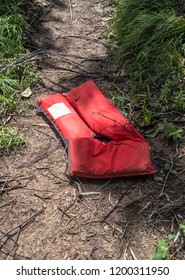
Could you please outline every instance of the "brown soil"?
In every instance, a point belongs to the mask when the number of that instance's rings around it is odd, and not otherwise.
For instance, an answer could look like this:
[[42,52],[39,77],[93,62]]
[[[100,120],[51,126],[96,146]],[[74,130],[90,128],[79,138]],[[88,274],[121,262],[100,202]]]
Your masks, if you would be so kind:
[[[184,161],[185,147],[182,142],[176,146],[168,144],[161,136],[150,141],[152,157],[159,173],[155,176],[151,176],[132,178],[123,178],[108,180],[88,180],[80,179],[73,181],[66,175],[67,155],[61,140],[54,130],[45,120],[37,107],[33,109],[27,109],[26,113],[20,110],[20,114],[12,117],[10,124],[17,127],[27,140],[26,148],[21,148],[1,157],[0,172],[0,259],[126,259],[150,259],[154,256],[156,242],[170,233],[178,233],[178,223],[185,218],[185,191],[184,176],[185,165]],[[111,12],[106,0],[99,1],[93,0],[53,0],[51,5],[44,8],[37,36],[33,34],[33,38],[37,43],[36,49],[41,48],[45,50],[38,72],[43,81],[42,85],[34,89],[31,99],[35,104],[39,98],[58,91],[63,93],[92,78],[105,93],[113,83],[121,82],[124,89],[124,79],[118,76],[111,62],[111,56],[103,35]],[[183,245],[180,236],[176,243],[176,251],[173,250],[173,258],[184,259]],[[174,175],[170,172],[164,170],[164,164],[169,161],[179,174]],[[119,199],[126,190],[127,193],[120,202]],[[38,2],[43,7],[43,0]]]

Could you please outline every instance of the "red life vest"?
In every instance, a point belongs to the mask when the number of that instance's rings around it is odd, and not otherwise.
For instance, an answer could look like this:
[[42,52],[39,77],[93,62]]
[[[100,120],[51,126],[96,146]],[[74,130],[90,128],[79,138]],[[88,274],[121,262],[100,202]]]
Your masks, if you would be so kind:
[[[140,134],[115,106],[115,105],[106,98],[97,87],[93,81],[88,81],[68,92],[67,99],[61,94],[54,94],[39,100],[38,103],[48,118],[59,132],[62,138],[68,147],[69,155],[69,175],[90,178],[109,178],[125,176],[136,176],[156,173],[151,161],[148,144]],[[102,142],[99,137],[107,137],[108,141]]]
[[91,80],[73,89],[68,93],[67,98],[69,102],[82,118],[94,132],[98,135],[102,135],[107,137],[112,140],[119,141],[123,140],[130,139],[137,141],[143,141],[144,139],[130,123],[120,112],[111,101],[108,100],[98,88],[94,82]]
[[57,94],[53,94],[44,98],[39,100],[38,103],[47,117],[53,124],[60,134],[64,142],[67,143],[67,141],[66,140],[72,137],[76,138],[79,137],[89,137],[89,138],[94,136],[94,132],[89,128],[79,116],[67,100],[62,94],[58,93]]
[[94,138],[72,138],[69,142],[69,147],[70,176],[77,176],[89,178],[109,178],[125,176],[135,176],[142,175],[151,174],[155,173],[150,157],[147,144],[140,142],[137,143],[131,140],[119,141],[120,142],[111,141],[107,143],[101,143],[98,139]]

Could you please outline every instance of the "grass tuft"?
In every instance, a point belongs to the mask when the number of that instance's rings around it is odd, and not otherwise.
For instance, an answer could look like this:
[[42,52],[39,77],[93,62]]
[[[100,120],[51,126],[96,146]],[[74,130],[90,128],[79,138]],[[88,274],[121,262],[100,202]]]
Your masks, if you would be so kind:
[[127,102],[132,103],[128,97],[134,98],[134,104],[137,99],[136,107],[142,110],[141,123],[145,125],[151,124],[161,113],[165,113],[170,111],[176,113],[183,113],[185,109],[185,20],[184,16],[179,15],[179,1],[171,0],[159,0],[155,1],[145,0],[112,0],[115,7],[115,11],[108,28],[108,35],[110,42],[115,48],[115,61],[120,71],[124,73],[128,77],[128,81],[130,92],[126,97],[117,98],[120,104]]
[[115,14],[110,24],[110,30],[114,33],[113,41],[118,47],[116,58],[116,61],[119,67],[125,69],[126,66],[134,72],[136,80],[142,79],[151,81],[152,76],[153,81],[159,84],[164,84],[167,78],[173,74],[176,68],[182,70],[184,66],[184,61],[183,61],[185,49],[185,19],[181,16],[177,16],[174,7],[174,1],[169,0],[163,1],[162,0],[154,1],[125,0],[123,1],[119,1]]
[[19,134],[17,130],[7,126],[8,127],[0,127],[0,151],[5,151],[7,152],[14,147],[18,147],[24,145],[26,143],[24,138]]
[[[23,143],[21,135],[19,139],[17,132],[13,133],[12,129],[5,128],[3,125],[9,117],[9,114],[17,109],[17,101],[21,98],[19,93],[29,86],[33,85],[38,83],[38,79],[33,72],[34,62],[29,60],[29,52],[25,47],[27,38],[26,37],[27,30],[29,26],[28,25],[25,19],[26,15],[24,14],[23,9],[24,5],[28,4],[32,4],[32,0],[19,0],[21,1],[13,0],[1,0],[0,5],[0,119],[3,120],[0,124],[2,127],[0,127],[1,131],[0,136],[1,149],[9,150],[10,146],[15,145],[14,140],[18,143]],[[12,143],[10,138],[12,137]]]

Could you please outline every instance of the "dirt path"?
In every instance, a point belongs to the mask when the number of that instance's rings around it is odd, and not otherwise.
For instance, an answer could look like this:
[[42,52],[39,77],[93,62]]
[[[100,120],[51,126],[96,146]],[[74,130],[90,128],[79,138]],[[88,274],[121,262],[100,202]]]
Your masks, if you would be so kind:
[[[26,114],[21,115],[11,122],[20,128],[20,130],[27,140],[27,146],[16,152],[12,152],[9,156],[3,156],[0,165],[1,194],[0,199],[0,259],[136,259],[151,259],[154,253],[156,241],[164,236],[166,228],[169,229],[173,224],[170,219],[163,223],[159,216],[157,224],[153,222],[153,218],[156,214],[156,198],[165,182],[157,182],[150,178],[127,178],[111,180],[81,180],[72,183],[66,175],[67,155],[60,138],[45,121],[37,108],[27,110]],[[65,92],[89,79],[94,79],[100,88],[108,89],[111,82],[115,82],[116,76],[114,70],[109,65],[109,52],[103,34],[110,15],[108,1],[84,0],[53,0],[53,5],[43,18],[39,30],[39,45],[45,52],[39,73],[44,85],[35,89],[32,99],[35,103],[41,97],[58,91]],[[129,191],[118,204],[119,199],[126,190]],[[164,198],[163,203],[170,198]]]

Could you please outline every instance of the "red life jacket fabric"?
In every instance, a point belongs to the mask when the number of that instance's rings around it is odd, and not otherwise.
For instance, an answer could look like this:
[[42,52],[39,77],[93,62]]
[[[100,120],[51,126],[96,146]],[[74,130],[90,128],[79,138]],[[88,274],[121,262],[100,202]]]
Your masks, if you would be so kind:
[[69,165],[70,176],[76,176],[90,178],[109,178],[125,176],[135,176],[151,174],[155,173],[153,166],[151,161],[147,143],[141,142],[136,143],[131,140],[127,140],[118,142],[112,141],[105,143],[100,142],[98,139],[92,138],[74,138],[70,139],[68,149],[69,147],[70,167]]
[[62,94],[58,93],[57,94],[53,94],[49,96],[47,96],[39,100],[38,103],[41,107],[45,114],[48,118],[53,124],[59,132],[65,143],[67,138],[68,139],[72,137],[89,137],[89,138],[94,136],[94,132],[86,125],[73,108],[67,100]]
[[143,138],[127,119],[123,116],[113,103],[107,99],[92,80],[91,80],[71,90],[67,95],[67,99],[73,107],[84,120],[88,125],[97,135],[101,135],[107,137],[112,140],[118,141],[130,139],[136,141],[136,142],[145,141]]
[[[69,160],[69,175],[90,178],[110,178],[126,176],[133,176],[153,174],[155,170],[151,161],[149,148],[146,141],[132,125],[108,99],[101,92],[93,81],[89,81],[69,91],[67,98],[58,93],[40,99],[38,103],[47,117],[53,124],[60,134],[68,148]],[[101,136],[105,137],[110,140],[106,143],[96,139]]]

